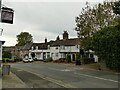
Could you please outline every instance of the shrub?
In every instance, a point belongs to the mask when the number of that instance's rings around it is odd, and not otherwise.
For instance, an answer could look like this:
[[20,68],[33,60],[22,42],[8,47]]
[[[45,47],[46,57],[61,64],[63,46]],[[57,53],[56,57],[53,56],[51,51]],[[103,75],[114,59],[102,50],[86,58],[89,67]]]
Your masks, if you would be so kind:
[[92,42],[93,48],[94,50],[96,55],[103,60],[105,60],[107,67],[109,67],[111,69],[119,70],[120,66],[120,59],[119,61],[120,55],[120,26],[110,26],[108,27],[107,27],[99,31],[93,35]]
[[71,62],[71,56],[68,52],[67,55],[66,60],[68,63]]
[[42,61],[47,62],[51,62],[52,61],[52,57],[48,57],[50,58],[46,58],[45,60]]

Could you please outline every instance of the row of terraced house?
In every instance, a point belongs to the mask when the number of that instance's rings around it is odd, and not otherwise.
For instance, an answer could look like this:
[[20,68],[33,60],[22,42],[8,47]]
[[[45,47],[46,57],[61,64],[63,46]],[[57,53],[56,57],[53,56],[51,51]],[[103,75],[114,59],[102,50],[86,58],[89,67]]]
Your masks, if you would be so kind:
[[[68,52],[70,55],[70,57],[72,61],[75,61],[76,57],[76,53],[79,53],[80,51],[80,42],[79,38],[69,38],[69,35],[67,31],[64,31],[63,35],[63,39],[60,39],[59,36],[55,39],[57,40],[52,41],[52,40],[48,42],[47,39],[48,38],[45,38],[45,42],[43,43],[31,43],[27,44],[24,46],[18,48],[17,46],[13,48],[12,48],[11,52],[12,50],[12,54],[13,58],[17,56],[22,57],[20,58],[31,57],[31,54],[35,53],[34,54],[36,59],[39,60],[43,60],[48,58],[52,58],[52,60],[62,60],[60,59],[64,60],[66,59]],[[94,57],[95,62],[99,61],[97,60],[97,56],[95,55],[91,55],[92,53],[87,56],[89,57]],[[17,51],[16,49],[17,47]],[[91,50],[90,52],[92,52]]]

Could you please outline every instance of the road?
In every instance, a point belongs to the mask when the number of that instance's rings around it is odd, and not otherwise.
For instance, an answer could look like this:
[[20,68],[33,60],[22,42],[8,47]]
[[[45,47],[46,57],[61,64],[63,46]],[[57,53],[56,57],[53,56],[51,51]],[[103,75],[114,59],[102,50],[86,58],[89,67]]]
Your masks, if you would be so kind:
[[[11,69],[13,73],[14,73],[21,78],[24,82],[28,84],[28,86],[37,87],[47,87],[45,86],[38,86],[41,84],[38,82],[42,82],[46,83],[48,80],[48,87],[55,87],[62,88],[60,87],[71,88],[118,88],[118,87],[120,83],[118,80],[118,74],[113,73],[109,72],[101,71],[86,69],[83,68],[79,66],[69,66],[64,64],[48,63],[13,63],[15,64],[11,64],[12,69]],[[33,80],[37,80],[35,81],[30,82],[32,83],[28,83],[29,81],[30,80],[26,78],[31,78]],[[44,79],[46,81],[41,80],[40,78]],[[54,85],[52,84],[50,83],[54,83]]]

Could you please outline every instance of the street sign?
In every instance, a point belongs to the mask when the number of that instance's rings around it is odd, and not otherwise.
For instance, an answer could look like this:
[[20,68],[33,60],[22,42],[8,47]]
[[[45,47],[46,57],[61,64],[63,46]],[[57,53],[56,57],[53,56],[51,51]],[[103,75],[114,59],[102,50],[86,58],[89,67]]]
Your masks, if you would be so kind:
[[2,7],[1,12],[1,22],[6,23],[14,24],[13,23],[14,10],[10,8],[4,7]]

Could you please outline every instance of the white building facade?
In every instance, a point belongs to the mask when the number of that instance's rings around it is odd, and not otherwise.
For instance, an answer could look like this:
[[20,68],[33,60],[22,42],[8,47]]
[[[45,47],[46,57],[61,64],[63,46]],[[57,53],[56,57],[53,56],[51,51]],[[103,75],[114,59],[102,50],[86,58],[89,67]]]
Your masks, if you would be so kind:
[[[63,39],[60,40],[58,37],[55,41],[46,42],[48,41],[46,40],[45,39],[45,43],[34,43],[29,51],[29,56],[30,58],[32,52],[33,53],[35,54],[35,58],[39,60],[44,60],[48,58],[52,58],[52,60],[66,60],[67,55],[69,52],[71,59],[71,61],[75,61],[76,59],[76,53],[79,53],[80,51],[80,42],[79,38],[73,38],[69,39],[68,36],[68,34],[65,30],[63,34]],[[97,62],[96,59],[95,61]]]

